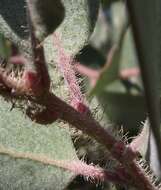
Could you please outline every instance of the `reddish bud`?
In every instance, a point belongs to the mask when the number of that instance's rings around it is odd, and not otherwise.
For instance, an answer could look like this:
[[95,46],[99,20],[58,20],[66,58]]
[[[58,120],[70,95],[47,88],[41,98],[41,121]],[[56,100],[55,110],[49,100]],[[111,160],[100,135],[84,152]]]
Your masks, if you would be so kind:
[[43,89],[42,90],[41,80],[41,76],[34,72],[30,71],[26,71],[24,74],[23,79],[25,82],[25,87],[35,94],[40,95]]

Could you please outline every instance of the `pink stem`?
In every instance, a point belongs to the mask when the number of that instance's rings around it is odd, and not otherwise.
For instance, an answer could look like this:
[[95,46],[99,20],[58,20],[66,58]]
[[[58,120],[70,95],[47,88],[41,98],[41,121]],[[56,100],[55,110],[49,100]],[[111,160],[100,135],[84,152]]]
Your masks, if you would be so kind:
[[117,170],[117,169],[114,171],[107,170],[90,164],[91,165],[88,165],[85,163],[81,161],[57,161],[57,164],[58,166],[68,170],[71,171],[77,175],[81,175],[93,181],[95,180],[98,181],[105,182],[103,181],[108,181],[112,182],[116,184],[125,185],[129,184],[130,180],[128,179],[127,178],[127,174],[124,172],[122,172],[121,168]]
[[[74,69],[79,73],[83,75],[88,77],[90,80],[93,87],[96,83],[100,75],[102,70],[100,69],[98,70],[90,68],[86,66],[82,65],[78,63],[74,65]],[[140,70],[137,68],[127,68],[129,69],[124,69],[119,72],[119,77],[122,79],[127,79],[131,77],[135,77],[139,75],[140,74]]]
[[73,67],[74,62],[73,58],[66,54],[63,47],[58,35],[56,34],[53,35],[54,40],[54,44],[56,47],[58,51],[58,66],[64,77],[66,83],[68,87],[70,94],[71,101],[71,105],[78,111],[81,113],[85,113],[89,110],[88,109],[84,102],[84,97],[82,94],[74,72]]

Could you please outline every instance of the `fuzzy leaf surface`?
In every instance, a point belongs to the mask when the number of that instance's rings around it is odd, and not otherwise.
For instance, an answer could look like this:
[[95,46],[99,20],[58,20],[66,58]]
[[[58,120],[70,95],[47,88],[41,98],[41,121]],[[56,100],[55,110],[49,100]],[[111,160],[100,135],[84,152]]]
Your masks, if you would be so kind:
[[[0,119],[0,146],[13,150],[18,153],[33,153],[39,156],[39,154],[44,155],[50,158],[60,160],[76,160],[77,157],[68,132],[64,129],[57,126],[59,125],[56,121],[54,124],[46,126],[39,125],[32,122],[28,119],[22,113],[16,109],[9,111],[10,107],[8,103],[4,102],[1,98],[0,103],[1,106],[0,111],[1,116]],[[74,175],[59,168],[26,159],[15,159],[8,155],[0,154],[0,188],[3,189],[50,189],[57,190],[64,189]]]
[[93,31],[97,17],[99,5],[99,1],[97,0],[89,1],[91,0],[81,0],[75,1],[71,0],[67,1],[66,0],[62,0],[62,2],[65,8],[66,13],[65,14],[65,18],[63,22],[60,26],[56,31],[57,35],[60,36],[62,46],[67,53],[71,56],[73,56],[79,52],[88,42],[90,36]]

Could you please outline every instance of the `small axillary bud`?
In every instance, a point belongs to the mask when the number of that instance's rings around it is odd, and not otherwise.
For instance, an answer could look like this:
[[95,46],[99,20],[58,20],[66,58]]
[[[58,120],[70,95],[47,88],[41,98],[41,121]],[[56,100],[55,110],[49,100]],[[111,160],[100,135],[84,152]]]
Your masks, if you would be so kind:
[[41,94],[42,89],[41,82],[41,78],[36,72],[30,71],[25,71],[23,77],[24,84],[26,89],[27,89],[29,94],[31,93],[31,95],[36,95],[36,96]]

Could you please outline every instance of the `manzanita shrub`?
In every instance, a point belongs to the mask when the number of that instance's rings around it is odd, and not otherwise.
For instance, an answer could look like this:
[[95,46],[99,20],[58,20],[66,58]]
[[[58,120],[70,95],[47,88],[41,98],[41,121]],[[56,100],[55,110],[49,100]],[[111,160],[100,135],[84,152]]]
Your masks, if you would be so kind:
[[74,189],[126,189],[155,190],[161,189],[160,180],[161,149],[160,126],[160,81],[161,56],[160,51],[161,27],[161,2],[157,0],[139,0],[115,1],[83,0],[0,0],[0,7],[0,189],[5,190],[30,189],[49,189],[53,190]]

